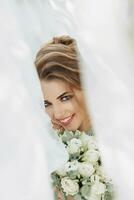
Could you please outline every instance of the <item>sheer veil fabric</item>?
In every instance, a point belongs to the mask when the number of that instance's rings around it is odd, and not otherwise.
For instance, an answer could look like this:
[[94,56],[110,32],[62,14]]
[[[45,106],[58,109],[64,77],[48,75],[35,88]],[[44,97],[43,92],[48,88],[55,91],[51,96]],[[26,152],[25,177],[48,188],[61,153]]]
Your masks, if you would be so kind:
[[133,26],[134,16],[133,17],[134,4],[132,0],[121,1],[103,0],[85,0],[84,3],[80,0],[40,0],[30,1],[26,0],[14,1],[4,0],[1,4],[0,10],[1,14],[0,20],[1,24],[0,39],[1,43],[0,48],[1,53],[0,66],[0,120],[1,118],[0,128],[0,200],[34,200],[53,199],[50,183],[49,174],[64,163],[68,157],[63,145],[59,142],[58,138],[53,132],[47,116],[44,111],[42,93],[33,63],[37,51],[41,45],[55,36],[67,34],[73,37],[77,40],[79,50],[82,56],[83,82],[85,89],[87,99],[87,103],[93,122],[94,130],[97,136],[99,142],[99,146],[105,168],[107,172],[112,178],[117,188],[117,200],[132,200],[134,188],[133,182],[134,152],[133,144],[134,138],[134,128],[133,124],[134,114],[134,94],[133,90],[134,80],[133,81],[134,70],[133,66],[134,62],[133,56],[134,50],[134,30]]
[[25,35],[23,35],[19,28],[19,21],[14,12],[14,4],[9,1],[3,1],[0,8],[1,16],[0,20],[1,24],[0,39],[0,53],[1,51],[0,68],[0,127],[0,200],[41,200],[48,199],[53,200],[53,194],[50,185],[50,178],[49,176],[50,172],[59,167],[65,162],[68,157],[64,147],[59,141],[52,131],[47,117],[44,111],[43,99],[38,79],[33,65],[34,59],[32,55],[32,48],[25,39]]

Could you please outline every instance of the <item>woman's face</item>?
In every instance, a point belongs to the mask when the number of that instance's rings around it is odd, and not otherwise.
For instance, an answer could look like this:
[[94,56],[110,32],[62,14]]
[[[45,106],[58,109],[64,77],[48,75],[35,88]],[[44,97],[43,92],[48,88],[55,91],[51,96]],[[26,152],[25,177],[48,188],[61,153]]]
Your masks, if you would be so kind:
[[69,84],[61,80],[57,79],[54,79],[49,81],[45,80],[41,81],[41,86],[44,97],[44,101],[45,109],[50,118],[60,124],[63,128],[71,131],[76,130],[84,131],[88,130],[89,126],[89,118],[85,104],[84,96],[82,91],[70,86]]

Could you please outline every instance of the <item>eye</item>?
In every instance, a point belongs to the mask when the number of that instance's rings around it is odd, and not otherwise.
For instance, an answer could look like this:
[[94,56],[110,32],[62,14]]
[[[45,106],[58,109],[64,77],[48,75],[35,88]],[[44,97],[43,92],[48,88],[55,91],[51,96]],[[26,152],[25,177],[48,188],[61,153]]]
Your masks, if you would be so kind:
[[46,102],[44,102],[44,106],[45,108],[51,105],[50,103]]
[[65,96],[61,98],[62,101],[66,101],[69,100],[74,96],[70,95],[69,96]]

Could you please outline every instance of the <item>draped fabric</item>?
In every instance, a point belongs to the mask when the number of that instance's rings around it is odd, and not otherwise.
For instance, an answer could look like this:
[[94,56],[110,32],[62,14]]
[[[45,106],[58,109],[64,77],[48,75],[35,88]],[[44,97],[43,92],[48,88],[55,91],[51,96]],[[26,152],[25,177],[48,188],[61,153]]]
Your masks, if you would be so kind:
[[58,140],[57,136],[53,134],[49,120],[44,111],[43,104],[43,98],[34,65],[35,54],[41,45],[55,36],[67,34],[76,39],[82,59],[82,67],[84,74],[82,78],[85,89],[88,108],[92,119],[94,129],[99,141],[99,146],[105,168],[107,172],[112,178],[117,188],[117,200],[133,199],[134,183],[133,185],[134,150],[133,146],[134,136],[134,128],[133,124],[134,114],[134,92],[133,88],[134,82],[134,61],[133,57],[134,49],[134,30],[133,26],[134,18],[133,14],[134,4],[132,0],[119,1],[105,0],[87,0],[83,1],[77,0],[11,0],[6,0],[1,3],[0,11],[1,15],[0,20],[1,24],[0,39],[0,96],[0,180],[0,199],[3,200],[11,199],[16,200],[34,200],[53,199],[52,192],[50,188],[49,173],[54,170],[67,160],[67,155],[64,147]]
[[53,194],[50,185],[50,178],[49,176],[50,172],[59,167],[62,163],[66,161],[67,157],[64,146],[59,141],[52,131],[50,124],[44,110],[43,99],[37,75],[33,64],[34,60],[32,53],[33,49],[27,41],[26,43],[25,35],[20,31],[19,24],[20,23],[14,11],[15,2],[7,1],[3,1],[0,8],[1,16],[0,20],[1,24],[0,39],[0,90],[0,161],[0,200],[36,200],[53,199]]

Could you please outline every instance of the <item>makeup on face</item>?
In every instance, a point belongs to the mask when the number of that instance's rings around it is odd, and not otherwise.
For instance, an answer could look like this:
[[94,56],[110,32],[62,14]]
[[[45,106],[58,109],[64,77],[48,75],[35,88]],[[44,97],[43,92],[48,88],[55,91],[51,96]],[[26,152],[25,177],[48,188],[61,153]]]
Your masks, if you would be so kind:
[[87,120],[87,111],[85,107],[84,97],[82,91],[75,88],[72,89],[69,84],[68,84],[61,80],[57,80],[46,81],[42,81],[41,84],[42,89],[44,97],[44,104],[46,113],[48,114],[50,118],[54,120],[58,123],[65,129],[71,130],[84,129],[83,125],[84,125]]

